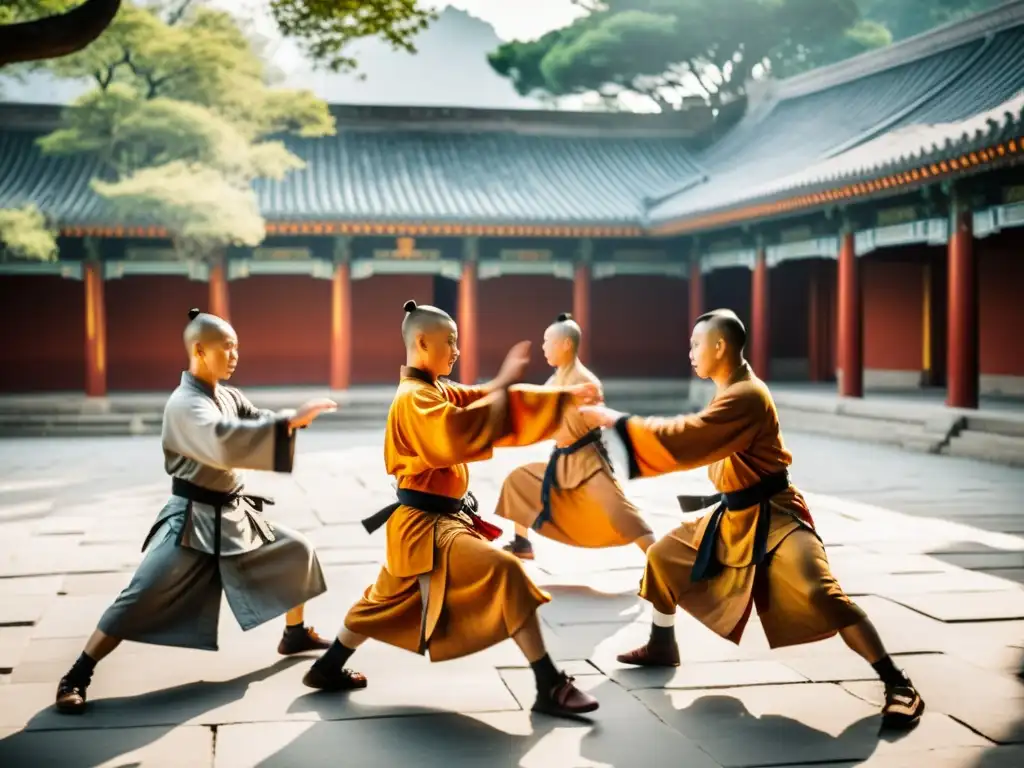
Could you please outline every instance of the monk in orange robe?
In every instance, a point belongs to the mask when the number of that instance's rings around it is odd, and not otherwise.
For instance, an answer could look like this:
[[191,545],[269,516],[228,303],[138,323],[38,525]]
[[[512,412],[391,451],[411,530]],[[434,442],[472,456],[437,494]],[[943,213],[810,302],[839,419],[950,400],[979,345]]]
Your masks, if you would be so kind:
[[[496,515],[515,522],[515,538],[503,548],[523,560],[532,560],[535,556],[527,533],[531,527],[541,535],[571,546],[598,548],[636,544],[645,552],[656,541],[652,531],[615,478],[609,456],[602,440],[602,431],[590,428],[576,408],[569,408],[555,437],[555,448],[548,462],[527,464],[514,470],[504,481],[496,508]],[[570,386],[590,383],[599,389],[600,381],[577,357],[583,331],[569,313],[563,313],[545,330],[543,348],[547,363],[556,369],[547,386]]]
[[692,511],[717,505],[715,510],[666,534],[647,551],[647,561],[639,592],[654,608],[650,639],[644,646],[617,657],[621,663],[650,666],[677,666],[680,659],[673,626],[678,605],[716,633],[738,644],[752,609],[756,607],[771,648],[819,641],[839,633],[848,646],[873,666],[885,686],[884,727],[909,727],[920,718],[926,705],[906,674],[894,665],[869,618],[843,592],[832,573],[805,499],[787,478],[792,456],[783,443],[776,406],[768,389],[742,357],[747,335],[741,321],[729,310],[717,310],[699,318],[692,333],[690,359],[697,376],[715,381],[717,394],[702,412],[670,419],[629,417],[598,405],[580,408],[591,426],[614,427],[629,448],[631,477],[649,477],[708,465],[708,475],[720,495],[700,498],[679,497],[683,510]]
[[441,661],[473,654],[511,637],[522,650],[535,674],[538,693],[533,710],[561,717],[596,711],[599,702],[576,687],[572,678],[556,668],[545,649],[536,610],[551,597],[532,583],[518,558],[489,544],[502,532],[476,515],[476,501],[468,492],[468,463],[490,459],[496,446],[522,446],[551,438],[570,404],[598,401],[596,387],[556,388],[512,384],[523,376],[528,361],[529,341],[513,346],[497,377],[485,386],[470,387],[443,381],[458,358],[457,327],[447,312],[407,301],[402,329],[408,357],[388,417],[385,433],[385,462],[388,473],[397,479],[398,501],[363,522],[369,533],[386,524],[386,561],[377,579],[349,611],[336,641],[305,675],[304,685],[323,690],[348,690],[367,686],[366,676],[342,667],[367,637]]

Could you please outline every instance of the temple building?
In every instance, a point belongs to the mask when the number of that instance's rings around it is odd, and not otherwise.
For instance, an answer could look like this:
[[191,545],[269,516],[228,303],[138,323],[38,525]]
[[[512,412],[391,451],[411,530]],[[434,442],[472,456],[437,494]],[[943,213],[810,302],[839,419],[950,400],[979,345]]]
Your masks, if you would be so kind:
[[[188,308],[198,306],[229,318],[242,337],[239,385],[327,385],[334,389],[394,381],[402,353],[398,329],[404,300],[436,304],[458,317],[462,356],[456,376],[467,382],[494,374],[510,344],[522,338],[537,340],[559,312],[572,311],[586,331],[583,357],[604,378],[688,377],[689,328],[701,310],[730,306],[747,322],[751,335],[748,354],[758,375],[774,381],[835,381],[839,394],[857,397],[867,388],[946,387],[948,405],[975,408],[982,393],[1024,396],[1024,236],[1024,76],[1024,1],[1016,2],[803,76],[755,83],[735,120],[698,108],[662,115],[535,112],[429,108],[335,107],[336,136],[287,142],[307,168],[256,186],[268,238],[256,249],[230,249],[213,262],[180,260],[161,228],[122,221],[89,187],[98,159],[43,156],[35,142],[58,125],[59,108],[0,104],[0,209],[34,203],[60,225],[60,261],[34,264],[5,255],[0,262],[0,318],[6,331],[0,392],[84,391],[88,394],[171,389],[184,360],[180,339]],[[541,381],[546,366],[538,353],[530,377]]]

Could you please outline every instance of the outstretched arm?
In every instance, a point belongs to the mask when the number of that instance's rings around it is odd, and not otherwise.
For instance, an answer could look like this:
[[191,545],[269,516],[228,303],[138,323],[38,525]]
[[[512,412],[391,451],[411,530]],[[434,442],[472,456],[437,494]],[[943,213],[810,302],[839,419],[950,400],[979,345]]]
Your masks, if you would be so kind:
[[688,470],[713,463],[748,448],[762,425],[765,414],[760,400],[747,396],[726,394],[719,397],[701,412],[672,418],[643,418],[620,413],[603,407],[586,407],[581,409],[588,421],[595,426],[613,427],[625,445],[629,454],[631,478],[655,476],[672,472]]
[[295,437],[290,425],[290,415],[262,412],[250,418],[227,417],[207,398],[194,397],[177,401],[169,404],[164,416],[163,442],[165,448],[208,466],[224,469],[249,469],[279,472],[291,472],[293,468]]

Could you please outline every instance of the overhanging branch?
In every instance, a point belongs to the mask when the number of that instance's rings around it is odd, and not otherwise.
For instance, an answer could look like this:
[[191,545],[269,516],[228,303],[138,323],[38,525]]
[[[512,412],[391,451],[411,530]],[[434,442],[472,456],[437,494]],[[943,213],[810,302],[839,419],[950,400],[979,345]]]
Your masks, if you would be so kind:
[[110,24],[121,7],[121,0],[85,0],[82,4],[65,13],[32,21],[0,26],[0,65],[59,58],[80,51],[98,38]]

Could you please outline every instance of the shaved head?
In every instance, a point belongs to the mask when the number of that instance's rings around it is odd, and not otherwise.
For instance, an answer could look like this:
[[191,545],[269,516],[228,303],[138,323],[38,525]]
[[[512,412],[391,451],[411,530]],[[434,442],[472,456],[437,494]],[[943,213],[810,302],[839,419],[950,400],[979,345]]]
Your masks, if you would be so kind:
[[183,339],[187,350],[191,353],[195,344],[207,344],[236,338],[236,334],[232,326],[225,320],[215,315],[201,312],[197,309],[193,309],[188,312],[189,320],[183,334]]
[[571,344],[574,354],[578,353],[582,337],[582,330],[570,313],[563,313],[558,316],[556,320],[549,328],[550,332],[557,338],[562,339],[568,339]]
[[404,305],[405,317],[402,323],[402,337],[407,348],[412,347],[415,343],[418,334],[430,334],[454,326],[455,322],[448,313],[436,307],[428,305],[417,305],[415,301],[410,300]]
[[695,323],[695,327],[705,323],[707,331],[712,335],[723,340],[729,349],[737,356],[742,356],[747,340],[747,335],[744,324],[732,310],[724,309],[718,309],[706,313],[700,316]]
[[190,373],[211,384],[231,378],[238,363],[239,356],[237,334],[231,325],[224,319],[215,315],[200,312],[197,308],[188,312],[189,321],[183,333],[183,338],[190,360]]

